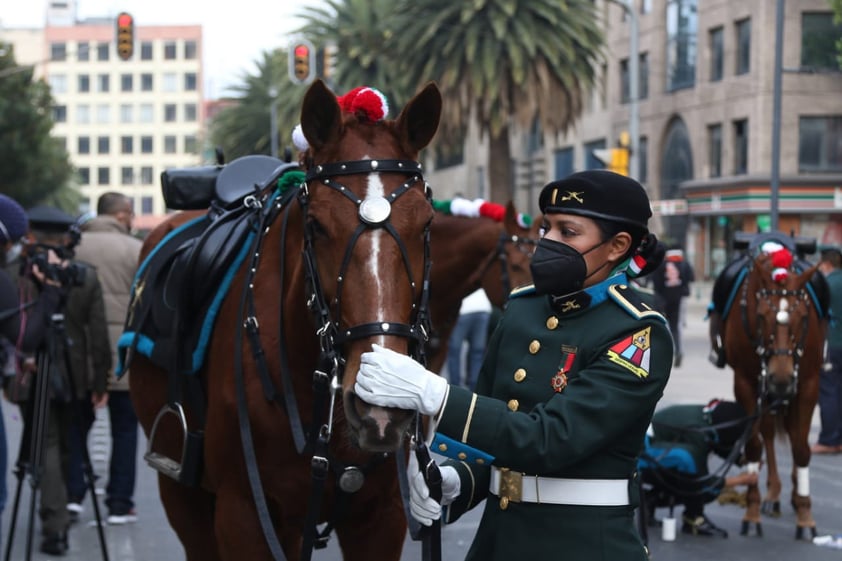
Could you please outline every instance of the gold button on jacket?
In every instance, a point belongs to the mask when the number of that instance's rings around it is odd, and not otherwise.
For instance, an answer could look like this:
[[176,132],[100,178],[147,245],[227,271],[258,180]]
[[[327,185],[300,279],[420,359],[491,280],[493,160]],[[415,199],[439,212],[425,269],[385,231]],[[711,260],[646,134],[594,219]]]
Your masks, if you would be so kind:
[[517,411],[519,406],[519,402],[515,399],[510,399],[512,400],[509,400],[507,405],[510,410],[513,411]]
[[531,354],[535,354],[540,350],[541,346],[540,342],[537,340],[532,340],[529,345],[529,351]]
[[558,318],[555,316],[551,316],[546,320],[546,324],[547,328],[551,330],[555,330],[558,326],[559,322]]
[[520,368],[514,372],[514,380],[517,382],[522,382],[526,377],[526,370],[522,368]]

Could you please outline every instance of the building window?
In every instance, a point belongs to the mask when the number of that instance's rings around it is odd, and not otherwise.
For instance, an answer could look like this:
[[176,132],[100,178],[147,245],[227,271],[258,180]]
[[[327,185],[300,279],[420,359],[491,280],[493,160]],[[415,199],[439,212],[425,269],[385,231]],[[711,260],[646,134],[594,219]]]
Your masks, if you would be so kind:
[[142,41],[140,47],[141,60],[149,61],[153,59],[153,45],[151,41]]
[[79,104],[76,108],[76,122],[79,124],[89,124],[91,120],[90,110],[90,106],[87,104]]
[[[648,53],[641,53],[639,56],[638,69],[638,100],[648,98]],[[621,103],[627,103],[630,99],[631,92],[630,81],[629,59],[623,59],[620,64],[621,82]]]
[[648,166],[647,162],[648,156],[648,138],[644,136],[639,137],[638,152],[638,182],[645,184],[648,179]]
[[154,120],[154,108],[153,104],[144,103],[140,105],[139,110],[139,122],[144,123],[152,123]]
[[621,103],[627,103],[630,98],[630,82],[629,59],[625,58],[620,61],[620,68],[621,92],[620,99]]
[[63,123],[67,121],[67,107],[64,105],[55,105],[52,109],[52,116],[54,123]]
[[141,199],[141,213],[145,215],[152,214],[154,210],[153,206],[153,197],[149,196],[142,196]]
[[153,74],[149,73],[142,73],[141,76],[141,91],[148,92],[153,91],[154,83],[153,78]]
[[77,91],[80,93],[86,93],[90,91],[90,79],[89,75],[85,74],[80,74],[77,78]]
[[189,72],[191,73],[185,73],[184,78],[184,91],[196,91],[197,87],[197,78],[196,73]]
[[197,45],[196,41],[192,40],[186,40],[184,44],[184,56],[185,60],[195,60],[197,57]]
[[723,41],[724,35],[724,31],[723,27],[718,27],[709,31],[709,45],[710,67],[710,81],[714,82],[719,81],[723,78],[724,70],[724,45]]
[[197,119],[197,105],[194,103],[188,103],[184,105],[184,120],[188,122],[195,122]]
[[109,61],[110,43],[106,42],[98,42],[97,45],[97,61]]
[[90,169],[87,167],[78,167],[77,170],[77,174],[81,185],[90,185]]
[[192,154],[198,154],[198,148],[197,137],[194,135],[185,135],[184,140],[184,149],[185,153]]
[[131,104],[120,104],[120,123],[132,123],[134,120],[133,112],[134,106]]
[[722,173],[722,127],[720,124],[708,125],[708,153],[709,177],[713,178],[720,177]]
[[176,41],[167,41],[164,45],[164,60],[174,60],[177,58],[176,45]]
[[111,108],[109,104],[98,104],[96,110],[97,110],[96,119],[96,123],[106,124],[110,122],[110,110]]
[[584,144],[585,156],[585,170],[600,169],[604,169],[605,166],[601,160],[597,158],[594,152],[596,150],[601,150],[606,148],[606,143],[605,139],[598,139]]
[[121,185],[132,185],[134,182],[134,175],[132,167],[121,167]]
[[100,185],[110,185],[110,168],[106,167],[98,167],[97,170],[97,183]]
[[77,50],[76,57],[78,61],[89,61],[90,57],[90,46],[88,42],[77,42]]
[[153,152],[153,136],[141,136],[141,153],[145,154],[149,154]]
[[121,136],[121,154],[133,154],[133,136]]
[[99,74],[97,77],[97,91],[103,93],[109,92],[110,88],[110,74]]
[[164,153],[169,154],[173,154],[177,152],[176,137],[172,135],[164,136]]
[[55,42],[50,44],[50,61],[65,61],[67,58],[67,52],[66,43],[62,42]]
[[734,174],[745,174],[748,170],[748,146],[749,142],[748,135],[748,121],[746,119],[733,121],[734,143]]
[[697,31],[697,0],[668,0],[667,9],[667,91],[692,87],[695,82],[696,41]]
[[67,93],[67,76],[64,74],[53,74],[49,76],[49,82],[52,94],[63,94]]
[[571,146],[556,150],[554,154],[555,174],[555,178],[562,178],[566,177],[574,172],[575,147]]
[[836,45],[842,43],[842,22],[834,23],[833,13],[827,12],[817,13],[805,12],[802,15],[801,44],[801,66],[810,69],[816,69],[839,70],[840,66],[837,57]]
[[162,79],[162,88],[164,92],[174,92],[178,91],[178,77],[176,73],[164,73]]
[[121,74],[121,92],[129,92],[133,91],[133,74]]
[[141,184],[146,185],[151,185],[153,182],[153,168],[150,166],[142,166],[140,172],[140,178]]
[[736,23],[737,45],[737,51],[736,74],[738,75],[750,73],[751,44],[751,19],[747,18]]
[[175,122],[177,113],[176,112],[176,104],[164,104],[164,122]]
[[110,150],[110,137],[106,136],[99,136],[97,139],[97,144],[98,148],[97,153],[100,154],[109,154]]
[[842,115],[834,116],[819,116],[801,117],[799,121],[799,171],[814,172],[842,172]]
[[90,138],[86,136],[80,136],[77,140],[77,154],[90,154]]
[[652,0],[642,0],[640,6],[640,13],[645,15],[652,12]]

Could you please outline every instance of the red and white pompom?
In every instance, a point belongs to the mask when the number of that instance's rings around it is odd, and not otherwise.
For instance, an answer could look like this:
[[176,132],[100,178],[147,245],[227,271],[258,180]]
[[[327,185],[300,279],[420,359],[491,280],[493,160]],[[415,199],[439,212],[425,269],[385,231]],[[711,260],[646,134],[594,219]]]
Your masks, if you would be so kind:
[[788,276],[790,267],[793,261],[793,256],[791,252],[782,245],[776,242],[766,242],[761,247],[761,251],[770,256],[773,269],[771,274],[772,278],[775,282],[783,282]]
[[340,106],[345,112],[357,115],[357,117],[373,122],[377,122],[386,118],[389,109],[387,100],[384,94],[378,90],[365,86],[361,86],[356,88],[337,98]]
[[292,132],[292,141],[295,147],[300,151],[304,152],[309,148],[309,144],[303,132],[301,124],[299,122],[294,128]]

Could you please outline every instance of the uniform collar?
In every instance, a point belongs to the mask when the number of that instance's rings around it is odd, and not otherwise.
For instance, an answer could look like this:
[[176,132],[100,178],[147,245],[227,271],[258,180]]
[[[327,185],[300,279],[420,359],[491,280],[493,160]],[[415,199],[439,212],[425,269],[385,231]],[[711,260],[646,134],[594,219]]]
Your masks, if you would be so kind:
[[557,313],[568,315],[583,311],[588,308],[596,306],[608,299],[608,290],[610,286],[618,284],[627,284],[628,280],[625,272],[621,272],[609,277],[599,283],[570,294],[558,297],[550,297],[551,304]]

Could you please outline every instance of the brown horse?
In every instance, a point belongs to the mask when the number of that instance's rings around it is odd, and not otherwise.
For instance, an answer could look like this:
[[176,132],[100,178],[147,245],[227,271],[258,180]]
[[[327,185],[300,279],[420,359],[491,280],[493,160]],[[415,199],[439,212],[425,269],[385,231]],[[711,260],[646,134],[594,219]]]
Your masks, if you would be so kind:
[[738,288],[739,302],[730,312],[723,324],[723,338],[728,364],[734,369],[734,389],[736,398],[749,415],[760,413],[745,447],[745,455],[750,473],[759,470],[764,447],[768,466],[767,491],[762,508],[758,484],[749,485],[747,493],[747,506],[742,525],[742,534],[747,534],[752,523],[758,535],[762,535],[761,513],[780,516],[781,480],[777,469],[774,442],[776,432],[781,437],[788,435],[793,459],[791,503],[796,512],[796,539],[802,539],[806,528],[813,537],[816,533],[809,493],[809,470],[810,452],[808,437],[813,412],[817,401],[819,374],[822,363],[826,321],[812,298],[808,283],[815,272],[815,266],[801,273],[791,267],[783,280],[773,280],[773,265],[771,256],[762,252],[749,263],[749,272]]
[[[205,427],[197,426],[196,407],[187,406],[187,421],[193,431],[204,429],[203,469],[198,487],[188,487],[164,475],[159,476],[160,495],[168,518],[191,561],[300,558],[307,527],[308,501],[316,503],[314,522],[332,524],[346,559],[400,559],[407,526],[398,486],[395,455],[413,419],[409,412],[369,406],[352,393],[360,355],[377,342],[406,354],[420,340],[428,251],[428,229],[434,213],[416,159],[435,134],[441,110],[440,91],[431,83],[412,99],[396,120],[376,121],[342,111],[334,94],[318,80],[308,89],[302,105],[301,126],[310,147],[307,156],[307,181],[285,205],[268,200],[263,192],[251,201],[264,202],[255,242],[220,305],[204,365],[195,375],[206,393]],[[131,363],[131,394],[140,422],[161,456],[180,458],[184,433],[173,415],[162,416],[154,436],[149,432],[168,398],[168,374],[137,353]],[[302,454],[293,436],[296,418],[309,430],[309,453]],[[173,225],[164,223],[145,242],[142,259]],[[325,468],[323,495],[315,494],[317,468]],[[328,389],[322,399],[314,388],[318,383]],[[276,399],[267,399],[267,385],[276,389]],[[353,472],[346,489],[342,475]],[[189,214],[172,219],[184,223]]]
[[482,286],[493,306],[503,308],[511,289],[531,282],[530,262],[537,236],[531,229],[522,227],[518,222],[514,205],[509,201],[502,223],[485,217],[472,218],[436,213],[431,230],[431,253],[432,261],[430,315],[433,329],[427,366],[432,372],[439,372],[446,360],[448,339],[458,317],[462,299]]

